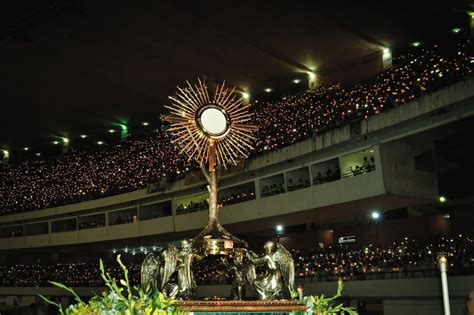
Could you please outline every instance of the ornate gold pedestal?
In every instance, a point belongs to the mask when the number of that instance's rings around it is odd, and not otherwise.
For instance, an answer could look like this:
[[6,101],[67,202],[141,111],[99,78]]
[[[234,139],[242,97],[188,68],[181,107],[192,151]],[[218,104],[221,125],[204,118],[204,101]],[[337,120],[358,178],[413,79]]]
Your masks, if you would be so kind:
[[184,311],[203,313],[241,313],[245,312],[260,313],[278,313],[296,311],[306,311],[306,306],[293,300],[265,301],[236,301],[227,300],[223,301],[179,301],[178,304],[180,309]]

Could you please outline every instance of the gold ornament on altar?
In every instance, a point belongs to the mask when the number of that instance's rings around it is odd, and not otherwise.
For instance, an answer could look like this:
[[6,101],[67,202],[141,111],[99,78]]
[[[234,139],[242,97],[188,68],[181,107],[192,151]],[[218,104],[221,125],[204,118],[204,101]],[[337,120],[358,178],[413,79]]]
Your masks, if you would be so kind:
[[180,153],[184,153],[190,158],[187,160],[195,159],[200,165],[209,164],[209,168],[217,166],[225,166],[231,164],[237,164],[238,160],[247,156],[252,147],[251,142],[256,139],[252,136],[252,131],[257,128],[249,123],[252,115],[249,110],[250,105],[244,103],[243,98],[235,92],[235,88],[230,89],[225,87],[225,82],[215,87],[212,93],[204,81],[198,80],[198,84],[192,85],[188,82],[185,88],[177,87],[178,91],[175,96],[169,96],[173,104],[165,106],[171,113],[162,117],[172,124],[168,130],[174,138],[173,142],[182,148]]
[[198,83],[193,85],[188,82],[186,87],[180,88],[174,96],[170,96],[171,104],[165,107],[170,110],[170,114],[163,115],[163,119],[171,124],[168,131],[173,137],[172,142],[178,145],[181,149],[180,153],[185,153],[188,157],[188,161],[193,159],[197,161],[209,184],[209,219],[207,225],[199,235],[194,238],[198,250],[202,250],[205,255],[228,254],[232,253],[235,247],[246,247],[245,243],[227,231],[219,222],[219,211],[217,195],[218,190],[216,169],[232,164],[237,164],[238,160],[246,157],[253,148],[251,144],[255,139],[252,135],[252,131],[257,130],[256,126],[250,124],[251,118],[250,105],[245,103],[243,97],[236,93],[235,88],[226,88],[225,83],[218,84],[211,88],[203,81],[198,79]]

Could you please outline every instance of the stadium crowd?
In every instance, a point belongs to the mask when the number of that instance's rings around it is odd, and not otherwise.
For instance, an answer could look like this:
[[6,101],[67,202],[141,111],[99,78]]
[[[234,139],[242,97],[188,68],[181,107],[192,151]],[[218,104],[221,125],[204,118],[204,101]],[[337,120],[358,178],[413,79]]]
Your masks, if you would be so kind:
[[[406,238],[386,247],[381,247],[370,244],[364,247],[342,244],[325,247],[319,246],[310,251],[298,250],[293,250],[292,255],[295,261],[295,265],[297,281],[336,281],[340,278],[347,280],[365,280],[437,276],[439,272],[436,265],[438,255],[442,253],[448,258],[450,272],[455,274],[470,273],[474,270],[474,241],[469,237],[460,235],[454,238],[441,237],[427,242],[418,242],[412,239]],[[51,265],[46,265],[39,263],[28,265],[22,264],[10,266],[0,266],[0,286],[49,286],[48,281],[57,281],[70,286],[101,286],[102,282],[97,263],[62,263]],[[193,266],[197,284],[217,284],[230,283],[229,273],[218,258],[209,257],[200,261],[195,261]],[[128,262],[127,266],[130,272],[132,282],[138,285],[140,277],[140,264]],[[121,268],[115,263],[107,263],[108,271],[118,279],[121,275]],[[125,262],[132,257],[126,255],[122,258]]]
[[[472,55],[472,43],[470,39],[455,46],[455,53],[447,53],[435,46],[431,48],[418,48],[397,58],[393,66],[370,80],[346,90],[339,85],[324,86],[296,95],[284,97],[280,100],[262,103],[255,102],[253,108],[255,112],[254,123],[259,125],[255,150],[254,154],[284,146],[306,139],[323,132],[376,114],[384,110],[413,100],[421,96],[458,81],[472,73],[474,62]],[[0,169],[0,215],[4,215],[33,210],[41,209],[94,199],[144,188],[149,184],[174,179],[177,175],[196,168],[195,164],[180,156],[178,148],[171,144],[169,135],[162,129],[157,135],[143,138],[130,138],[107,150],[87,152],[72,148],[68,154],[52,162],[39,159],[27,161]]]
[[237,193],[233,193],[230,195],[220,199],[219,202],[219,206],[223,207],[223,206],[235,204],[242,202],[253,200],[256,198],[255,192],[251,190],[246,191],[248,192],[242,191]]
[[191,201],[187,204],[180,204],[176,209],[176,214],[182,214],[189,213],[206,210],[210,207],[207,200],[197,202]]

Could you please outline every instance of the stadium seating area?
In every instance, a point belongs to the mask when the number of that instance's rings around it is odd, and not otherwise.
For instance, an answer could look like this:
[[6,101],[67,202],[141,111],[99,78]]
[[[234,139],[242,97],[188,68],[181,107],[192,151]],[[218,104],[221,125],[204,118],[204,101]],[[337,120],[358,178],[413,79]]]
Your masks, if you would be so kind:
[[[454,238],[439,237],[428,242],[418,242],[412,239],[406,238],[386,247],[381,247],[371,244],[360,247],[341,244],[327,247],[317,247],[310,251],[293,250],[292,254],[295,260],[297,281],[336,281],[340,278],[347,280],[367,280],[409,278],[437,276],[439,272],[436,265],[437,257],[442,253],[448,257],[449,265],[449,273],[454,274],[471,274],[474,269],[474,241],[469,237],[460,235]],[[0,286],[6,287],[17,286],[49,286],[48,281],[58,281],[70,286],[99,286],[103,283],[99,274],[98,263],[63,263],[51,265],[46,265],[39,263],[28,265],[0,266]],[[219,259],[211,257],[194,263],[194,271],[198,284],[223,284],[232,282],[228,273]],[[128,267],[134,283],[138,284],[140,275],[140,264],[128,263]],[[122,269],[115,263],[107,263],[110,272],[118,278]],[[125,262],[131,258],[131,253],[122,257]]]
[[[254,103],[255,123],[259,125],[258,138],[254,154],[295,143],[331,129],[377,114],[385,109],[400,105],[460,80],[471,74],[474,67],[474,60],[472,56],[472,43],[470,39],[454,47],[448,52],[437,47],[425,48],[419,47],[408,53],[403,54],[394,61],[394,66],[370,80],[346,90],[339,85],[324,86],[298,95],[284,97],[278,101]],[[195,164],[186,162],[185,158],[179,156],[179,150],[171,144],[169,137],[163,130],[158,135],[145,138],[128,138],[118,145],[106,150],[94,152],[85,152],[72,148],[69,153],[60,159],[50,162],[39,159],[24,162],[18,165],[10,165],[0,170],[0,215],[4,215],[52,207],[94,199],[144,188],[150,183],[174,179],[176,175],[196,168]]]

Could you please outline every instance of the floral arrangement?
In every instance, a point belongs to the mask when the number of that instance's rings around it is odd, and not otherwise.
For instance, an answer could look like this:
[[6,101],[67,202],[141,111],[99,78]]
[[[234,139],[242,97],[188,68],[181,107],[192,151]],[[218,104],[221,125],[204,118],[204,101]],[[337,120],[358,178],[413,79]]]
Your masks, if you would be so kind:
[[151,290],[149,286],[145,289],[135,286],[130,286],[128,271],[122,262],[119,254],[116,259],[124,273],[124,279],[117,280],[111,277],[109,273],[105,271],[103,262],[100,259],[100,266],[101,276],[105,283],[107,290],[100,295],[95,294],[88,302],[84,302],[75,292],[73,289],[57,282],[49,281],[53,285],[63,289],[70,293],[75,299],[76,303],[65,308],[60,304],[53,301],[40,294],[38,294],[44,301],[57,307],[61,315],[110,315],[114,314],[119,315],[178,315],[187,313],[179,310],[176,300],[167,298],[160,292],[156,290]]
[[[300,302],[305,305],[306,305],[307,309],[306,311],[298,311],[296,315],[311,314],[319,315],[342,314],[358,315],[358,312],[354,308],[350,307],[345,307],[342,303],[336,304],[338,298],[342,296],[343,284],[342,280],[339,278],[336,294],[332,297],[325,297],[324,295],[318,296],[305,296],[300,299]],[[296,299],[300,297],[297,291],[289,287],[292,299]]]
[[[156,290],[151,290],[149,286],[145,289],[135,286],[130,286],[128,270],[122,262],[119,254],[116,259],[122,269],[124,279],[113,279],[105,269],[102,259],[99,264],[102,280],[103,278],[107,290],[100,295],[95,294],[88,302],[83,301],[76,293],[73,289],[57,282],[49,281],[53,285],[63,289],[71,294],[77,302],[66,308],[42,295],[38,294],[46,303],[56,306],[60,315],[187,315],[188,313],[179,309],[176,300],[165,297],[162,293]],[[341,304],[335,303],[338,298],[342,296],[343,284],[339,279],[336,293],[333,297],[317,296],[304,296],[299,301],[307,307],[307,311],[298,311],[293,315],[305,315],[309,314],[322,315],[339,314],[342,312],[352,315],[358,315],[357,311],[351,307],[346,307]],[[293,300],[298,298],[298,292],[290,288],[291,296]]]

